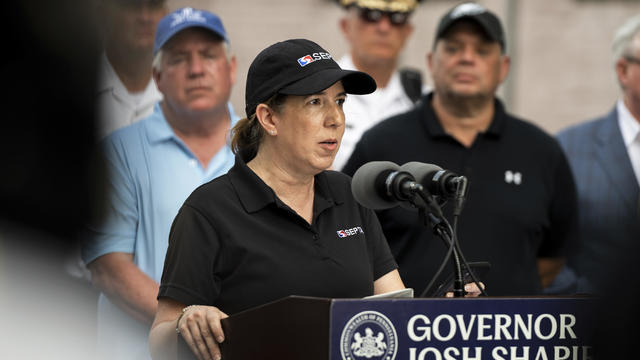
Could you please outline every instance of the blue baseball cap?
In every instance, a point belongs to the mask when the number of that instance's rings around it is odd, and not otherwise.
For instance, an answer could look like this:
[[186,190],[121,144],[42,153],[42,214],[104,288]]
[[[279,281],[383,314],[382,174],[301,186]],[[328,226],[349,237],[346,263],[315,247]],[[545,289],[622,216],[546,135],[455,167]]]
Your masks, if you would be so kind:
[[179,32],[185,29],[193,27],[199,27],[210,31],[222,38],[225,42],[229,42],[227,35],[220,18],[216,15],[207,11],[186,7],[178,9],[162,18],[159,22],[157,27],[153,53],[156,54],[166,42]]

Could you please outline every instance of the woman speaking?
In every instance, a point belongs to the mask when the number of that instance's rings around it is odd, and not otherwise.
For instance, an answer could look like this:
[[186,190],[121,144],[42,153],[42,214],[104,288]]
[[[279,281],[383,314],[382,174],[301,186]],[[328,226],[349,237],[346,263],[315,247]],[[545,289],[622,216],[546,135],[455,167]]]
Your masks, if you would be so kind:
[[181,335],[199,359],[220,358],[218,344],[224,340],[220,319],[237,312],[290,295],[299,295],[338,298],[356,298],[405,288],[374,212],[359,205],[351,194],[349,177],[338,172],[328,171],[338,150],[345,127],[345,119],[342,107],[347,94],[368,94],[376,89],[375,81],[366,73],[342,70],[327,51],[310,40],[296,39],[277,43],[263,50],[249,67],[246,89],[246,117],[232,129],[232,147],[236,155],[235,165],[228,173],[196,189],[184,203],[172,226],[159,295],[158,311],[150,334],[151,351],[154,358],[165,357],[167,348],[176,342],[176,332]]

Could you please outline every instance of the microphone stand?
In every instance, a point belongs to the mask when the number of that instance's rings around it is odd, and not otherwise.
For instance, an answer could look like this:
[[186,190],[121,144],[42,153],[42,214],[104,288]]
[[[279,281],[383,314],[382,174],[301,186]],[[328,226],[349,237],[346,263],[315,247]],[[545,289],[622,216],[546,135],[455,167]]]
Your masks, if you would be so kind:
[[456,192],[454,198],[454,207],[453,211],[454,223],[453,229],[442,213],[440,206],[426,189],[420,186],[418,189],[414,189],[414,193],[417,193],[425,204],[421,204],[412,199],[411,203],[419,209],[420,215],[424,220],[426,226],[431,225],[435,234],[439,236],[445,243],[449,250],[439,268],[421,295],[424,298],[442,272],[449,259],[453,256],[455,276],[453,293],[455,297],[462,297],[467,294],[464,288],[464,278],[462,274],[462,265],[466,268],[473,281],[484,296],[489,296],[482,286],[466,260],[460,248],[457,236],[457,223],[463,207],[468,189],[468,182],[465,176],[459,176],[456,180]]
[[[415,191],[424,202],[426,206],[419,205],[415,202],[412,203],[420,209],[420,215],[424,218],[426,225],[431,225],[434,231],[445,243],[449,250],[444,260],[436,274],[432,279],[430,283],[424,291],[421,296],[424,296],[431,287],[442,271],[444,266],[450,257],[453,256],[453,260],[455,277],[453,291],[454,297],[463,297],[467,293],[464,289],[464,279],[462,273],[462,268],[460,260],[459,247],[456,240],[454,232],[442,212],[440,207],[430,194],[427,193],[426,189],[422,188]],[[427,215],[427,207],[430,211]]]
[[458,176],[455,180],[456,186],[456,192],[454,198],[453,221],[453,229],[454,244],[457,250],[457,253],[468,271],[469,275],[480,291],[483,296],[489,296],[485,290],[481,285],[475,274],[470,267],[461,249],[460,248],[457,236],[457,226],[458,218],[461,213],[468,191],[468,181],[466,177],[462,176]]
[[[453,253],[456,269],[456,278],[454,282],[454,297],[463,297],[467,294],[464,288],[464,280],[462,274],[460,262],[460,258],[463,257],[458,241],[455,229],[457,228],[457,220],[459,215],[461,214],[463,205],[466,198],[467,187],[468,183],[466,177],[460,175],[456,180],[456,191],[454,208],[453,212],[454,220],[454,230],[451,232],[453,237],[452,242],[454,249]],[[471,274],[473,272],[470,270],[467,264],[467,268]]]
[[[455,275],[453,293],[455,297],[462,297],[467,294],[464,288],[463,266],[466,268],[483,295],[487,295],[464,257],[458,243],[456,232],[451,226],[443,214],[440,206],[428,190],[415,180],[411,174],[405,171],[391,169],[390,173],[385,175],[383,187],[385,191],[383,196],[386,200],[401,201],[407,201],[420,210],[420,214],[424,219],[427,226],[431,225],[435,234],[441,238],[449,248],[447,255],[430,283],[420,296],[424,297],[435,281],[440,275],[449,259],[452,255]],[[455,193],[454,224],[456,224],[466,198],[467,188],[467,179],[463,176],[459,176],[452,179],[456,189]]]

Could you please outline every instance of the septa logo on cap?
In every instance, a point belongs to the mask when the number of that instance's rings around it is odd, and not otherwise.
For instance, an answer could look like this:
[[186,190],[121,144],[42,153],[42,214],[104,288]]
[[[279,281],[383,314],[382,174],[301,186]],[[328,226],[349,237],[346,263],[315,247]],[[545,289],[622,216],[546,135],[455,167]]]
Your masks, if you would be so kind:
[[305,55],[297,60],[300,65],[301,66],[303,67],[309,64],[315,60],[310,56],[312,55]]
[[302,57],[297,60],[300,66],[303,67],[315,61],[319,60],[323,60],[332,59],[331,55],[329,53],[325,52],[317,52],[312,54],[306,55]]

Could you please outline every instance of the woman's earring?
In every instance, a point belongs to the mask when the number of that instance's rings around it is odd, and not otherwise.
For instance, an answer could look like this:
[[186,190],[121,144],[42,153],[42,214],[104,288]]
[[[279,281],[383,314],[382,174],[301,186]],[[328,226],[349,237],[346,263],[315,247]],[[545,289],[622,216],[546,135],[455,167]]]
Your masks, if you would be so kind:
[[273,130],[270,130],[270,133],[269,131],[270,135],[275,135],[275,130],[271,129]]

